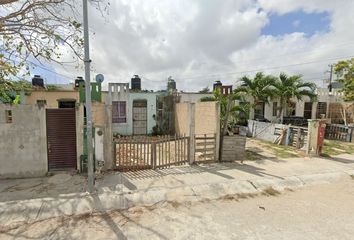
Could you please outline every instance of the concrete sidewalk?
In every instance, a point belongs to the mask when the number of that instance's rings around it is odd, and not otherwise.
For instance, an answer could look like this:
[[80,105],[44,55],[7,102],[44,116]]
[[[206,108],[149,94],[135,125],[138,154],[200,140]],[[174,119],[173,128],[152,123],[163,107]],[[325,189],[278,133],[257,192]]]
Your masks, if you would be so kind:
[[[196,201],[221,198],[230,195],[260,193],[266,189],[271,187],[277,190],[292,189],[309,185],[328,183],[346,178],[350,180],[354,175],[354,155],[342,154],[333,159],[315,158],[298,158],[282,160],[272,159],[257,161],[248,161],[244,163],[207,164],[191,166],[183,166],[160,170],[149,170],[126,173],[114,173],[106,175],[97,181],[97,194],[90,195],[81,191],[83,189],[76,186],[85,178],[79,177],[76,182],[69,178],[65,181],[63,175],[55,178],[61,180],[61,188],[66,186],[65,191],[69,190],[74,183],[78,191],[71,193],[60,194],[60,190],[57,194],[52,193],[47,196],[43,195],[39,198],[27,199],[24,193],[18,200],[8,201],[8,196],[16,196],[16,189],[10,192],[2,189],[0,199],[5,199],[0,201],[0,225],[19,224],[23,222],[30,222],[65,215],[83,214],[95,211],[102,211],[129,208],[135,206],[149,206],[169,201],[177,202]],[[21,189],[21,184],[17,184],[17,188]],[[32,180],[26,180],[27,184]],[[0,180],[0,190],[2,185]]]

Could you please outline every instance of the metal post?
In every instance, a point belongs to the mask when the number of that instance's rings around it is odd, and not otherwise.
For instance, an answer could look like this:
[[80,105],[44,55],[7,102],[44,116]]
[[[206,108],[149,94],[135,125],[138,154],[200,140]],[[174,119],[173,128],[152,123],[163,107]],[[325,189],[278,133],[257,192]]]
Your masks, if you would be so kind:
[[91,194],[94,190],[94,176],[93,163],[92,146],[93,148],[92,141],[92,126],[91,97],[90,74],[90,62],[91,62],[89,54],[89,42],[88,19],[88,11],[87,0],[83,0],[83,16],[84,38],[84,53],[85,75],[85,97],[86,111],[87,125],[86,129],[87,133],[87,145],[88,167],[88,189]]

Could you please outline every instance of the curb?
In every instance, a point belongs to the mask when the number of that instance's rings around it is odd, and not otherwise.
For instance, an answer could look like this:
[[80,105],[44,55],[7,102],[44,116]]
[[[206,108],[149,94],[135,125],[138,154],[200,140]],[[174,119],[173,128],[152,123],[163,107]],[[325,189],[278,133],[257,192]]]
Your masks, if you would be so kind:
[[232,195],[241,194],[254,194],[261,193],[266,189],[270,187],[278,191],[283,191],[288,188],[293,189],[319,184],[329,183],[345,179],[350,179],[354,173],[354,169],[353,171],[325,173],[277,178],[265,178],[250,180],[242,180],[208,184],[204,184],[172,188],[156,188],[126,192],[121,192],[115,191],[89,195],[88,193],[72,194],[63,194],[56,198],[45,198],[15,201],[0,202],[0,226],[25,222],[37,221],[55,217],[82,214],[110,210],[121,210],[133,207],[151,206],[162,203],[171,201],[180,203],[185,202],[195,202],[205,200],[213,200]]

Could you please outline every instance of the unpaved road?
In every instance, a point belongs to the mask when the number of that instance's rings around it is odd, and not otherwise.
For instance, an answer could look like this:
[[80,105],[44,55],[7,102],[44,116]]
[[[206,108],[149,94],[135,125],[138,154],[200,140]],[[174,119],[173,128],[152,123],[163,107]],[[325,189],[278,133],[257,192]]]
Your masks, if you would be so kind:
[[233,199],[233,198],[207,202],[181,205],[174,203],[165,204],[148,208],[137,208],[122,212],[114,212],[71,217],[55,218],[39,222],[20,224],[16,226],[0,226],[0,239],[219,239],[311,239],[354,239],[354,180],[349,180],[330,184],[318,185],[296,190],[287,190],[280,195],[272,196],[261,196]]

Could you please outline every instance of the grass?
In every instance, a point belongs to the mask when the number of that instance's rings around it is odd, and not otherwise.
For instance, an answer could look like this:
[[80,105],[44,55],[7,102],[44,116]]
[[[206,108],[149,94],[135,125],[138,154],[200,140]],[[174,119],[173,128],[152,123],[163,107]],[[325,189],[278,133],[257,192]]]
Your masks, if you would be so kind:
[[304,153],[298,150],[291,146],[282,145],[278,145],[273,143],[261,140],[257,140],[257,141],[260,145],[273,153],[276,157],[283,158],[289,158],[300,157],[304,156]]
[[329,157],[345,153],[350,154],[354,154],[354,143],[350,143],[346,142],[331,140],[325,140],[322,152],[322,156]]

